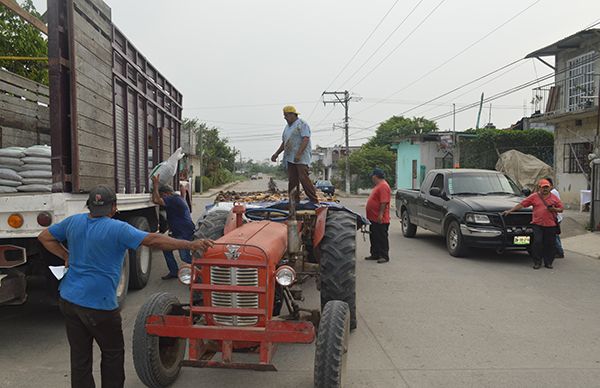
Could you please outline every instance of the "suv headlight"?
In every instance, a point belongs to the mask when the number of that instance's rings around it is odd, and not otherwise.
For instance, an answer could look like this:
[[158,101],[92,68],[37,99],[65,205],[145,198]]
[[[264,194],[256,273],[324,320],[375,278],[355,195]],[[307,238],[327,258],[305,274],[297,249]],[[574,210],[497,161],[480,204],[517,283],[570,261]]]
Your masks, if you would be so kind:
[[278,284],[285,287],[289,286],[294,283],[296,274],[294,269],[289,266],[280,266],[276,271],[275,277]]
[[483,214],[470,213],[468,214],[467,214],[465,218],[467,223],[480,224],[490,224],[491,222],[488,216]]

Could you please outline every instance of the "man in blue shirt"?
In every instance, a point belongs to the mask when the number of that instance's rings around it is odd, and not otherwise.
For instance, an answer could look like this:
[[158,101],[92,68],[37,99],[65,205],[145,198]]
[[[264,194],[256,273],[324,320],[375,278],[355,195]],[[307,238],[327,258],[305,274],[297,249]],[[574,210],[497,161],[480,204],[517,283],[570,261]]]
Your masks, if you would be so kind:
[[[284,153],[283,162],[287,170],[288,176],[288,190],[290,197],[290,201],[299,202],[299,183],[301,183],[304,190],[310,201],[314,203],[318,203],[315,187],[309,177],[309,167],[311,160],[310,128],[306,122],[298,118],[299,114],[293,106],[286,106],[283,108],[284,118],[287,124],[282,135],[282,143],[276,152],[272,155],[271,160],[276,163],[279,154]],[[294,194],[292,199],[292,193],[293,189],[297,189]]]
[[[172,187],[168,185],[160,185],[160,174],[152,177],[153,186],[152,199],[154,203],[164,207],[167,215],[167,221],[172,237],[178,239],[191,241],[195,230],[195,226],[192,220],[189,207],[182,197],[174,194]],[[178,268],[177,262],[171,250],[163,251],[169,272],[161,278],[164,280],[177,278]],[[187,263],[191,263],[191,255],[189,250],[184,249],[179,250],[181,260]]]
[[[47,250],[58,257],[63,259],[68,269],[60,284],[59,291],[60,295],[59,306],[65,318],[67,336],[70,346],[71,370],[71,384],[73,388],[95,387],[92,371],[92,347],[94,339],[100,347],[102,360],[101,365],[102,387],[123,387],[125,378],[124,369],[124,344],[120,312],[118,307],[116,290],[119,282],[124,257],[128,249],[137,249],[140,245],[162,249],[177,249],[204,250],[213,245],[211,240],[197,240],[193,242],[173,239],[160,234],[141,231],[126,223],[112,218],[117,212],[115,191],[107,186],[100,185],[90,192],[87,203],[90,213],[73,215],[41,232],[38,238]],[[69,251],[60,243],[67,241]]]

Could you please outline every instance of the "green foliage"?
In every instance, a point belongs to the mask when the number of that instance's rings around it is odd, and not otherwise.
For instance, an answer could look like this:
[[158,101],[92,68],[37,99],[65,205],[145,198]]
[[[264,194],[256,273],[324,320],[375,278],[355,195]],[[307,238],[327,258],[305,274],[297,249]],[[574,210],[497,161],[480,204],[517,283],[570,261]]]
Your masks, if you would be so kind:
[[551,166],[553,165],[554,141],[554,135],[550,132],[540,129],[518,130],[508,130],[490,129],[482,128],[484,129],[470,130],[465,132],[476,136],[472,138],[460,138],[461,160],[461,167],[466,168],[473,168],[494,169],[499,155],[509,150],[514,149],[524,153],[533,155]]
[[367,143],[368,146],[386,146],[388,147],[400,138],[418,134],[433,132],[437,130],[437,124],[434,122],[421,117],[406,118],[401,116],[393,116],[381,124],[380,124],[374,137],[370,139]]
[[[8,9],[4,6],[0,4],[0,56],[48,57],[47,39],[35,28]],[[48,63],[45,61],[30,61],[0,60],[0,66],[14,73],[43,84],[48,85]],[[34,16],[41,20],[41,16],[34,7],[32,0],[23,0],[22,8]]]
[[[374,146],[364,145],[361,149],[350,154],[349,161],[351,175],[357,175],[358,179],[355,183],[356,188],[368,188],[372,186],[370,174],[376,166],[384,170],[388,183],[393,187],[395,183],[396,154],[386,146]],[[345,167],[345,159],[340,159],[338,162],[339,171],[344,171]]]

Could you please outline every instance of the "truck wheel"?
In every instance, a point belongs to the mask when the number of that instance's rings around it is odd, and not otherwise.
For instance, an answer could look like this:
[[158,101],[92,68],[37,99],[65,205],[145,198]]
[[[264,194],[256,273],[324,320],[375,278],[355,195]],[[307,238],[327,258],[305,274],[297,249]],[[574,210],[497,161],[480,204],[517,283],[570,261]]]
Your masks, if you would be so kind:
[[466,249],[463,237],[461,233],[459,225],[457,221],[452,221],[449,225],[446,232],[446,243],[448,251],[452,256],[457,257],[461,257],[465,256]]
[[145,326],[147,318],[152,315],[179,315],[179,300],[174,296],[165,292],[153,294],[141,308],[137,316],[134,327],[132,348],[134,365],[137,375],[146,386],[154,388],[161,388],[171,385],[177,378],[181,368],[181,363],[185,356],[186,340],[181,338],[161,337],[147,334]]
[[[129,286],[133,289],[141,289],[145,287],[150,277],[152,260],[152,249],[146,246],[140,245],[136,250],[132,249],[129,250],[130,277],[129,282]],[[150,232],[150,226],[146,217],[136,216],[127,221],[133,226],[143,231]]]
[[338,300],[347,302],[350,313],[350,328],[354,330],[357,326],[356,311],[356,274],[355,270],[356,244],[356,216],[348,212],[342,211],[328,211],[324,236],[320,246],[321,251],[320,272],[320,290],[321,308],[323,309],[329,301]]
[[341,387],[345,376],[350,328],[350,313],[348,304],[338,300],[332,300],[326,304],[322,314],[318,330],[316,345],[314,372],[314,386],[317,388],[328,388]]
[[129,255],[127,251],[124,256],[120,277],[116,292],[117,294],[117,300],[119,307],[123,306],[127,295],[130,275]]
[[417,227],[416,225],[411,223],[408,211],[409,210],[403,209],[401,215],[401,221],[402,233],[404,237],[411,238],[415,236],[416,235]]
[[217,210],[207,214],[205,218],[199,221],[199,225],[194,235],[194,239],[208,239],[215,240],[223,236],[224,233],[224,229],[229,213],[228,211]]

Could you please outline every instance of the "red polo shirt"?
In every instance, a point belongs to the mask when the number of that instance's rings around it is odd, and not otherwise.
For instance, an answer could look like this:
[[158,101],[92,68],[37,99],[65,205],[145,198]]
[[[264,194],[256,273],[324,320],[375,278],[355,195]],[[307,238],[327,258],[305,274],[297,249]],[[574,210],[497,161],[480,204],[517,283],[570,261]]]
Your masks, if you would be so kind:
[[367,201],[366,207],[366,211],[367,219],[372,222],[378,222],[379,210],[381,203],[387,203],[384,213],[383,218],[383,224],[390,224],[390,212],[391,190],[389,184],[384,180],[383,180],[375,186],[372,191]]
[[563,208],[563,205],[559,198],[552,194],[545,198],[544,197],[545,205],[538,193],[533,193],[521,202],[522,207],[528,207],[533,206],[533,211],[532,224],[548,227],[552,226],[556,226],[556,213],[550,212],[547,208],[547,206],[553,206],[559,208]]

